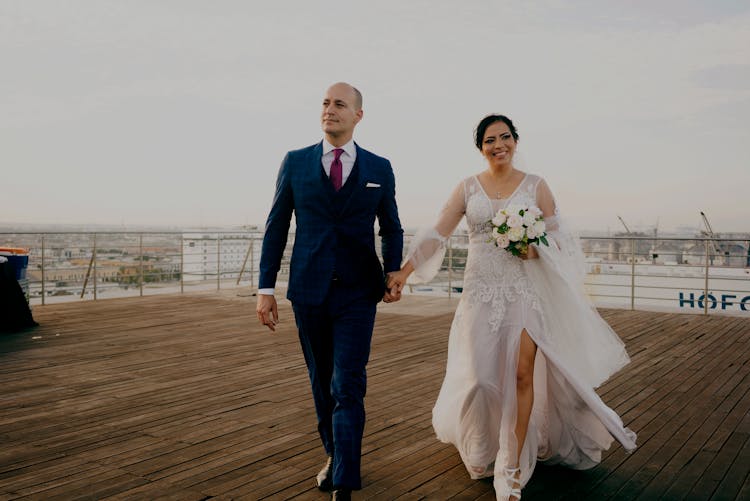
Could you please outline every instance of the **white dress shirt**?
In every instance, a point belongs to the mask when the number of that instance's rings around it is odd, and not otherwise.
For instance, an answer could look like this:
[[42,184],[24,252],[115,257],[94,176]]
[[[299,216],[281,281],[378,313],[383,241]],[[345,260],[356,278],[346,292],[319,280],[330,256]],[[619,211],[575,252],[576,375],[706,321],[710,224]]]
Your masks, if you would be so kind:
[[[352,139],[349,142],[339,148],[344,150],[340,157],[340,160],[342,164],[342,186],[345,184],[353,168],[356,158],[356,148]],[[323,154],[321,160],[322,165],[327,176],[330,177],[330,168],[335,156],[333,150],[336,148],[324,139],[322,143],[323,149]]]
[[[340,147],[344,151],[339,158],[342,164],[342,186],[345,184],[353,169],[354,164],[356,160],[356,147],[353,140],[352,140]],[[331,165],[336,154],[332,151],[337,148],[324,139],[322,142],[323,152],[321,160],[322,165],[325,172],[326,176],[330,177],[330,173]],[[258,294],[265,295],[274,295],[275,288],[258,289]]]

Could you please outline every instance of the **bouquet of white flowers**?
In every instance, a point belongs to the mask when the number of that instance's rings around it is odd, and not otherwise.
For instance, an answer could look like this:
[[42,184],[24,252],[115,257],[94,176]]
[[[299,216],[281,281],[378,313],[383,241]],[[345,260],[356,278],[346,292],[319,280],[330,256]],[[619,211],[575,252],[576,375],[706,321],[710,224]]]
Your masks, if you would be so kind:
[[521,205],[511,205],[503,209],[499,210],[489,223],[492,227],[491,231],[492,239],[497,247],[507,250],[516,256],[525,255],[528,251],[528,245],[535,243],[540,243],[548,246],[549,244],[546,238],[546,227],[540,208]]

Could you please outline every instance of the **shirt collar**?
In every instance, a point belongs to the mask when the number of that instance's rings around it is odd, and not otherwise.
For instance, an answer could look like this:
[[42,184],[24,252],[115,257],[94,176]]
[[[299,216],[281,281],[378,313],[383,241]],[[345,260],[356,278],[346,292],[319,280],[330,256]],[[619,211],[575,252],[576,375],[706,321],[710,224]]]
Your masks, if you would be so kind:
[[[350,158],[355,158],[356,154],[356,147],[353,139],[344,145],[340,147]],[[323,146],[323,155],[327,154],[336,148],[332,145],[324,138],[322,142]]]

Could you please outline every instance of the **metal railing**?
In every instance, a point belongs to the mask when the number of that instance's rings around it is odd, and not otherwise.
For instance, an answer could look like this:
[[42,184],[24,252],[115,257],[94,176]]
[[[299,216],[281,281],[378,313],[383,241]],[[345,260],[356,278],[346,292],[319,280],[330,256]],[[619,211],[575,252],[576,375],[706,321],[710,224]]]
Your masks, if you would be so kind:
[[587,257],[587,275],[585,286],[597,305],[604,306],[624,307],[626,302],[629,309],[652,309],[710,313],[714,311],[731,314],[750,315],[750,240],[746,237],[737,239],[723,238],[655,238],[642,236],[638,237],[581,238],[584,253]]
[[[0,233],[0,246],[23,247],[29,249],[29,263],[23,284],[32,305],[65,301],[217,289],[229,286],[256,287],[262,235],[261,231],[191,230],[179,232],[116,232]],[[599,237],[583,236],[581,242],[587,261],[586,290],[596,305],[619,308],[667,310],[750,315],[750,262],[748,238],[732,239],[631,237]],[[450,238],[441,270],[430,283],[408,288],[408,293],[453,296],[461,293],[468,251],[468,236],[458,233]],[[289,259],[294,238],[291,233],[279,275],[279,286],[285,285],[289,271]],[[406,234],[405,249],[413,235]]]
[[[582,236],[580,240],[586,261],[585,289],[595,305],[605,307],[700,313],[723,313],[750,316],[750,235],[735,239],[725,238],[691,238],[638,236],[616,237]],[[447,252],[438,276],[428,284],[411,287],[411,293],[453,295],[463,290],[463,274],[468,252],[468,235],[455,233],[447,243]]]
[[28,232],[0,233],[0,246],[22,247],[29,250],[29,260],[25,279],[21,281],[32,304],[42,304],[77,299],[98,299],[102,297],[128,296],[213,288],[220,289],[228,284],[254,286],[257,275],[257,263],[262,235],[255,231],[232,231],[199,230],[180,232],[59,232],[32,233]]

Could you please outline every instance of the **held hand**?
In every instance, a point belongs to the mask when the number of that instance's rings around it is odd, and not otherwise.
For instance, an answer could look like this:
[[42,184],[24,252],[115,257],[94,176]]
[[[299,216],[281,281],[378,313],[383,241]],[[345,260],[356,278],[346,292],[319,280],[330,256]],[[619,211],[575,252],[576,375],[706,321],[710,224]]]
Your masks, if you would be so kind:
[[399,277],[399,272],[389,272],[386,276],[385,280],[386,282],[386,291],[383,297],[383,301],[387,303],[394,302],[400,300],[405,278]]
[[258,318],[261,324],[267,326],[271,331],[275,331],[275,326],[278,322],[278,313],[277,304],[274,295],[258,294],[258,298],[256,310]]
[[519,257],[524,260],[534,259],[538,259],[539,255],[534,245],[529,245],[527,249],[527,253],[525,254],[521,254]]
[[406,283],[408,277],[414,269],[408,261],[401,270],[397,271],[389,272],[386,277],[386,285],[387,291],[383,298],[385,302],[391,302],[398,301],[401,297],[402,290]]
[[402,270],[391,272],[387,274],[387,278],[386,285],[389,289],[395,289],[400,294],[405,284],[410,273],[403,269]]
[[385,291],[383,298],[383,302],[388,303],[396,302],[400,300],[401,298],[401,293],[397,292],[395,288],[391,289],[386,289],[386,293]]
[[392,272],[386,275],[385,280],[386,289],[383,298],[383,302],[388,303],[399,301],[401,297],[401,293],[399,289],[394,281],[392,277]]

